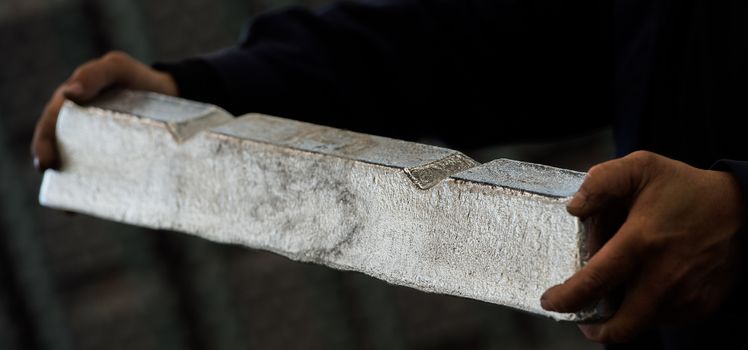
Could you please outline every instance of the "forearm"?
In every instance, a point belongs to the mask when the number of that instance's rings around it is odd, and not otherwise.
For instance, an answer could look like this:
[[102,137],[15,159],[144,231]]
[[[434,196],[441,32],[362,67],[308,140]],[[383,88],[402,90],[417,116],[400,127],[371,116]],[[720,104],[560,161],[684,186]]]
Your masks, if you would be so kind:
[[[156,66],[174,74],[183,97],[214,103],[223,106],[233,113],[259,112],[372,133],[410,139],[426,135],[437,135],[459,145],[553,136],[571,132],[583,132],[605,123],[606,88],[602,16],[600,8],[589,4],[561,6],[547,0],[508,5],[492,1],[421,1],[368,3],[338,3],[318,13],[295,8],[263,15],[256,20],[239,46],[208,56],[174,65]],[[570,111],[576,116],[571,119],[557,117]],[[590,25],[600,25],[600,31],[590,31]]]

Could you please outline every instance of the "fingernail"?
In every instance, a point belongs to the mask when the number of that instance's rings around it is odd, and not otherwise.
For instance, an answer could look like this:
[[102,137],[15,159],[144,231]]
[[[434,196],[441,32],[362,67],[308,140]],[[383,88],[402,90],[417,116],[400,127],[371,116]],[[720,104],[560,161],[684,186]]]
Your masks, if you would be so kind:
[[586,193],[582,191],[578,191],[572,198],[567,205],[568,208],[575,209],[581,209],[586,203],[587,197]]
[[551,301],[547,298],[546,294],[543,294],[540,299],[541,305],[542,308],[549,311],[555,311],[555,307]]
[[83,87],[81,83],[77,81],[75,81],[65,86],[63,92],[65,96],[77,96],[82,94],[83,92]]
[[40,159],[38,157],[34,156],[33,159],[33,165],[35,169],[40,170]]

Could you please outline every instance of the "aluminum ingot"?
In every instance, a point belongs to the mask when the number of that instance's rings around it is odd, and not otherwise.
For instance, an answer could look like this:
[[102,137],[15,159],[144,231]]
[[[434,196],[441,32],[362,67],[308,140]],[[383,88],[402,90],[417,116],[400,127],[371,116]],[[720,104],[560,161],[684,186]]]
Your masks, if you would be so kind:
[[480,164],[458,152],[449,149],[379,137],[253,113],[235,118],[217,107],[151,93],[115,90],[84,107],[66,101],[58,118],[57,135],[63,166],[60,171],[47,170],[39,197],[42,204],[145,227],[180,231],[212,240],[272,251],[296,260],[323,264],[337,269],[359,271],[394,284],[500,304],[561,320],[582,321],[600,317],[597,309],[575,314],[560,314],[543,310],[538,299],[547,288],[564,281],[583,266],[584,225],[564,209],[568,199],[579,187],[585,174],[546,166],[502,159]]

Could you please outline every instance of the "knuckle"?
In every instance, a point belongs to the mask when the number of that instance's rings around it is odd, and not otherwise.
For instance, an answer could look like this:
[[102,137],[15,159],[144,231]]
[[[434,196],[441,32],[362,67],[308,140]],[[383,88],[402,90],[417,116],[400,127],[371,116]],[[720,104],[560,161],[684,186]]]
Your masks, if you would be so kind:
[[84,80],[96,71],[96,66],[101,63],[97,60],[91,60],[77,67],[73,72],[69,80]]
[[70,79],[73,80],[77,80],[84,76],[88,70],[89,66],[87,63],[76,68],[71,75]]
[[647,160],[651,160],[651,158],[655,155],[652,152],[643,150],[638,150],[629,154],[628,157],[634,159],[646,161]]
[[115,64],[121,64],[129,61],[130,60],[130,56],[125,53],[121,51],[111,51],[107,53],[101,58],[103,61]]
[[[588,169],[587,178],[594,178],[599,176],[604,173],[606,169],[609,165],[609,162],[608,162],[597,164]],[[586,180],[583,184],[587,182]]]
[[647,151],[640,150],[631,153],[627,156],[625,158],[636,166],[637,168],[644,169],[648,168],[654,165],[658,159],[658,155],[654,153]]

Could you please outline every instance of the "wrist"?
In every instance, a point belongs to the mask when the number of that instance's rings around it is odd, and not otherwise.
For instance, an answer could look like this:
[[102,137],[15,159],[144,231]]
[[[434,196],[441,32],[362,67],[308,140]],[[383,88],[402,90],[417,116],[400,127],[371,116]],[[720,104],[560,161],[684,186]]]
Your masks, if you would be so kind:
[[709,171],[715,180],[715,184],[712,188],[715,194],[722,204],[723,211],[722,214],[723,223],[727,225],[737,235],[742,235],[747,210],[740,183],[736,177],[730,171],[719,171],[711,170]]
[[194,58],[172,63],[156,63],[152,65],[152,68],[161,73],[166,74],[174,85],[174,93],[180,97],[197,101],[209,103],[219,106],[234,114],[240,114],[247,111],[236,111],[229,102],[229,92],[226,88],[226,84],[206,60],[198,58]]

